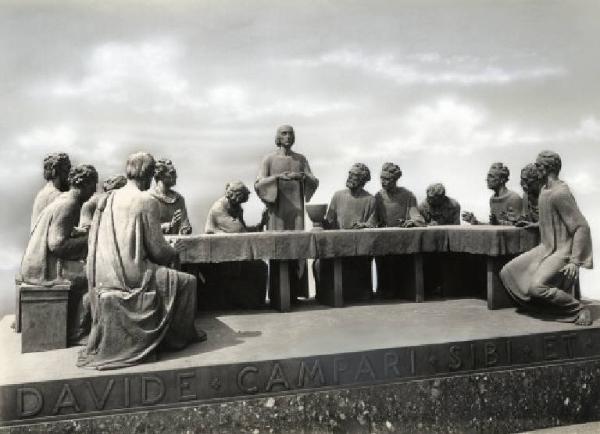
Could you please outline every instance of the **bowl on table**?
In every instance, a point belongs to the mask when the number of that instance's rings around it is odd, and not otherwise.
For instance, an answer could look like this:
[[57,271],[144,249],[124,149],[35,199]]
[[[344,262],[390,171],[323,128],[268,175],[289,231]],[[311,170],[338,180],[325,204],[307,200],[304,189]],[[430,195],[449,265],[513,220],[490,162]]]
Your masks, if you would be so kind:
[[327,204],[306,204],[305,208],[308,215],[313,224],[313,230],[318,231],[323,229],[323,221],[327,211]]

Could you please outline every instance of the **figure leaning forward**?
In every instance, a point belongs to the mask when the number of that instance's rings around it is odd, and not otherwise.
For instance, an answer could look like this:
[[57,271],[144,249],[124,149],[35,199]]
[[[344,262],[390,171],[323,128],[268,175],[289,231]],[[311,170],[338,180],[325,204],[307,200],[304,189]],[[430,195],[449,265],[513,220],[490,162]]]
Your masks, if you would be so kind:
[[504,285],[518,304],[528,311],[564,322],[574,322],[579,325],[590,325],[592,320],[590,311],[575,297],[580,267],[593,268],[592,247],[590,229],[586,220],[580,211],[568,186],[558,178],[561,167],[561,159],[555,152],[543,151],[538,155],[536,163],[544,182],[538,201],[539,215],[540,245],[514,259],[504,266],[500,273]]

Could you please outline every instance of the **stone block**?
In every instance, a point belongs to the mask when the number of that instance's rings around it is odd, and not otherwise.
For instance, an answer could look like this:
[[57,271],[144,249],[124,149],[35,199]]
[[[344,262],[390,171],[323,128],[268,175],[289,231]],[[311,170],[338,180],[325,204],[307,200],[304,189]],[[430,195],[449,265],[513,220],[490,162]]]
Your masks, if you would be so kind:
[[42,286],[26,284],[20,285],[21,343],[21,349],[22,353],[44,351],[67,347],[67,318],[70,284],[65,283],[46,287]]

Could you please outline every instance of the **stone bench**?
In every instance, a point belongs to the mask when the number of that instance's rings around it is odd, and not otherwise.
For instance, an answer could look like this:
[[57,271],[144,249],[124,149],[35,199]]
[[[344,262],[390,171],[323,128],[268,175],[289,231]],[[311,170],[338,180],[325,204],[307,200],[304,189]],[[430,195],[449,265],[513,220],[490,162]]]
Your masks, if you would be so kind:
[[46,286],[23,283],[17,284],[18,310],[16,314],[15,327],[16,331],[21,331],[22,353],[45,351],[67,347],[67,326],[69,293],[71,286],[69,282],[62,283]]

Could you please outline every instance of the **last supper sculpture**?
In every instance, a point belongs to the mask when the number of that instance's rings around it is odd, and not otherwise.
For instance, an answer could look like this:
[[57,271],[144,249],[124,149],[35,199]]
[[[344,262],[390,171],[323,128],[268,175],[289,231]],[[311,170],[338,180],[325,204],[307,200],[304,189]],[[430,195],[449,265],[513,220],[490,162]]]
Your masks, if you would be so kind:
[[[38,195],[34,209],[38,213],[17,281],[21,285],[49,285],[68,283],[68,311],[66,317],[69,343],[85,342],[92,316],[91,334],[78,364],[103,369],[127,366],[152,358],[158,348],[181,348],[205,334],[193,328],[196,306],[207,308],[259,308],[265,306],[265,289],[270,286],[269,299],[277,296],[278,258],[271,261],[271,282],[267,286],[267,265],[263,260],[237,261],[187,268],[202,280],[198,289],[195,276],[177,271],[185,247],[182,243],[191,230],[183,197],[171,189],[177,177],[171,160],[156,160],[148,153],[131,154],[126,163],[127,180],[121,176],[108,179],[101,193],[94,193],[98,175],[89,164],[72,168],[68,178],[71,189],[50,201]],[[578,267],[592,267],[592,250],[589,228],[566,184],[558,179],[562,159],[556,154],[546,150],[520,173],[525,196],[517,205],[514,193],[504,187],[509,171],[502,163],[493,164],[488,175],[488,184],[496,193],[490,200],[493,224],[510,222],[526,231],[541,231],[541,245],[506,264],[499,274],[509,294],[522,307],[587,326],[592,320],[589,310],[575,297],[579,294]],[[415,231],[430,225],[459,225],[460,207],[457,201],[446,196],[444,187],[440,182],[427,187],[427,197],[419,206],[413,193],[395,184],[403,172],[394,163],[384,163],[381,174],[382,190],[374,197],[363,188],[370,179],[368,166],[358,162],[351,167],[345,188],[334,194],[323,222],[324,232],[310,232],[314,238],[333,230],[366,230],[379,227],[399,227],[401,231]],[[285,125],[277,130],[277,151],[265,159],[255,185],[258,196],[267,206],[260,224],[247,226],[241,205],[248,200],[251,191],[240,181],[228,183],[224,196],[215,202],[206,219],[206,234],[241,234],[255,231],[300,230],[304,228],[304,200],[309,200],[318,184],[304,156],[290,151],[295,139],[293,128]],[[372,300],[371,260],[375,255],[377,266],[377,293],[384,298],[396,297],[395,280],[418,271],[419,262],[410,254],[377,256],[374,248],[357,241],[354,254],[339,260],[341,273],[333,272],[338,259],[315,256],[316,301],[333,305]],[[428,256],[424,262],[426,273],[465,283],[479,262],[446,255]],[[60,191],[63,173],[71,164],[65,153],[49,155],[43,163],[48,191]],[[290,301],[305,296],[308,279],[304,259],[290,260]],[[131,313],[144,305],[144,322]],[[481,226],[470,212],[464,214],[466,221]],[[504,199],[502,208],[496,205],[496,195]],[[453,279],[444,271],[455,270]],[[22,340],[32,340],[28,331]],[[342,297],[342,302],[333,302],[334,297]],[[19,291],[16,306],[21,306]]]

